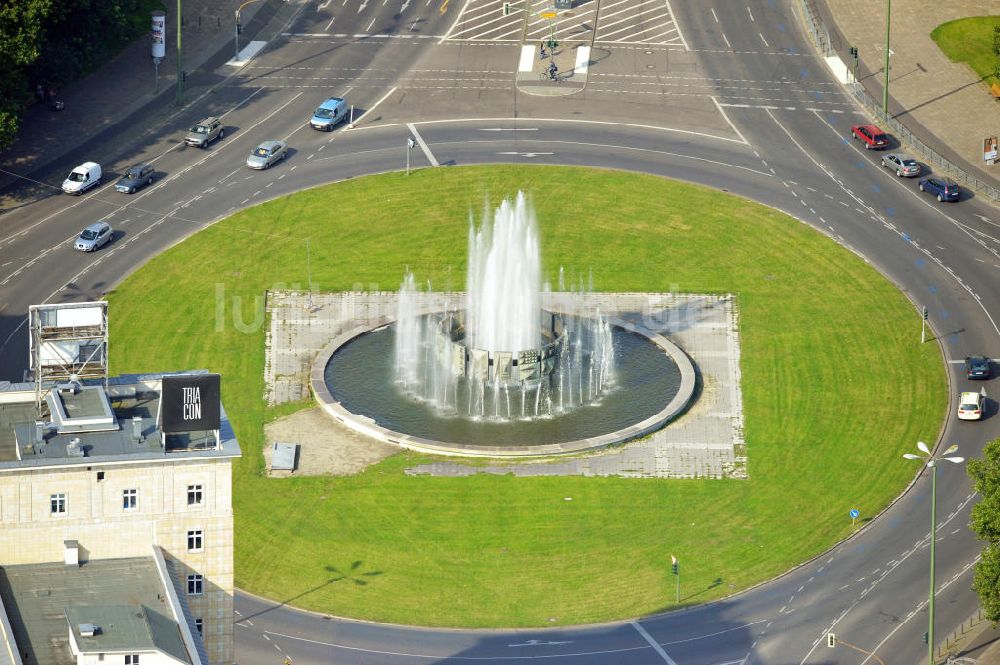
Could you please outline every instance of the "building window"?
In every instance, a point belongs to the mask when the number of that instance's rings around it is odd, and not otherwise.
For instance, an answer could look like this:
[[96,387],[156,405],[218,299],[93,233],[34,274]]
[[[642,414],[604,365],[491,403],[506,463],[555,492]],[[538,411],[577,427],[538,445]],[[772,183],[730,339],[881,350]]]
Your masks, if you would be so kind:
[[187,591],[188,595],[203,595],[203,576],[199,574],[192,574],[187,576]]
[[123,492],[123,510],[128,511],[137,509],[138,489],[125,489]]
[[187,502],[189,506],[196,505],[201,505],[203,500],[203,487],[200,483],[195,485],[188,485],[187,490]]
[[187,548],[189,552],[202,551],[203,549],[203,531],[199,529],[200,530],[189,530],[187,533]]
[[66,514],[66,495],[63,493],[59,493],[50,495],[50,514]]
[[125,657],[125,665],[139,665],[139,654],[126,654]]
[[194,619],[195,627],[199,635],[199,636],[203,636],[203,619],[199,617]]

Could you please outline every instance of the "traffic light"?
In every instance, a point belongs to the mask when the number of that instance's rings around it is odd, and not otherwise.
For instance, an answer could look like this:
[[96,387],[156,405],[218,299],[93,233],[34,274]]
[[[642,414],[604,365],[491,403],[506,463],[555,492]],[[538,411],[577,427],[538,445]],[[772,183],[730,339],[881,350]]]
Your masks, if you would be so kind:
[[922,640],[924,644],[928,644],[929,640],[929,633],[925,631],[922,636]]
[[511,8],[511,3],[509,2],[504,2],[503,5],[502,12],[503,16],[507,16],[510,14]]
[[830,648],[834,648],[836,645],[836,638],[834,633],[827,633],[827,646]]
[[849,52],[852,57],[857,58],[858,56],[858,48],[856,47],[850,47]]
[[927,307],[923,307],[922,311],[922,315],[924,320],[928,320],[929,314],[928,308]]
[[672,573],[675,575],[679,575],[679,562],[676,557],[672,555],[671,557],[672,561]]

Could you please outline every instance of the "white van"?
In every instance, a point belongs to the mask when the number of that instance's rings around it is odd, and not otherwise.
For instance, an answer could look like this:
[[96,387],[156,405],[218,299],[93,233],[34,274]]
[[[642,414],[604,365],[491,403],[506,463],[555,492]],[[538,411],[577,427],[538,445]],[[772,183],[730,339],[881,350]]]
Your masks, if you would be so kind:
[[94,162],[86,162],[73,169],[62,185],[63,192],[70,194],[81,194],[88,189],[100,183],[102,175],[101,166]]

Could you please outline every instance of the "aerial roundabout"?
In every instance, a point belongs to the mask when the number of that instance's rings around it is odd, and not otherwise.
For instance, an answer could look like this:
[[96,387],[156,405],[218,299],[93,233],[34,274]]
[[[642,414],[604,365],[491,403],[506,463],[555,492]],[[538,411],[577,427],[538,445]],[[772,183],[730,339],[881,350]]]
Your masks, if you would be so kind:
[[[719,190],[649,175],[579,167],[492,165],[373,175],[308,189],[238,211],[151,259],[110,293],[116,371],[204,366],[223,375],[223,396],[245,454],[234,468],[235,582],[242,590],[325,614],[389,623],[470,628],[550,627],[618,620],[722,599],[766,581],[825,551],[855,530],[847,510],[860,506],[862,523],[886,507],[912,481],[913,469],[897,462],[916,440],[936,441],[948,402],[946,377],[938,346],[912,344],[913,304],[863,258],[784,213]],[[495,454],[473,460],[411,445],[356,474],[273,478],[264,473],[264,425],[315,405],[312,399],[271,405],[263,398],[268,321],[262,315],[269,292],[398,293],[407,273],[418,275],[421,294],[464,292],[468,283],[470,235],[507,198],[524,191],[538,226],[538,282],[555,295],[580,285],[603,302],[616,294],[668,294],[723,299],[731,313],[740,404],[739,465],[715,477],[523,472],[573,461],[579,468],[702,416],[700,407],[720,391],[696,345],[677,347],[692,369],[690,393],[678,409],[654,428],[603,445],[504,460],[504,473],[476,472],[496,463]],[[462,355],[484,375],[480,417],[505,397],[498,378],[511,375],[511,357],[479,357]],[[511,420],[549,394],[532,382],[503,413]],[[459,476],[413,472],[436,464],[466,467]],[[679,581],[670,568],[672,555],[681,563]],[[154,329],[138,324],[155,316],[161,323]],[[602,345],[603,332],[582,333]],[[128,342],[141,329],[143,345]]]

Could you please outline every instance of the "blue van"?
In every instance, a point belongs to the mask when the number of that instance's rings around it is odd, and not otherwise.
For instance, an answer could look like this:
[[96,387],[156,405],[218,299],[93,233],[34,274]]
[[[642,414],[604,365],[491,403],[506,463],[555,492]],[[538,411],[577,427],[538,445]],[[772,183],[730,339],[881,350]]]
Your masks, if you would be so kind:
[[336,125],[347,118],[347,106],[344,99],[335,97],[331,97],[323,102],[315,111],[310,121],[310,125],[315,129],[329,131],[333,130]]

